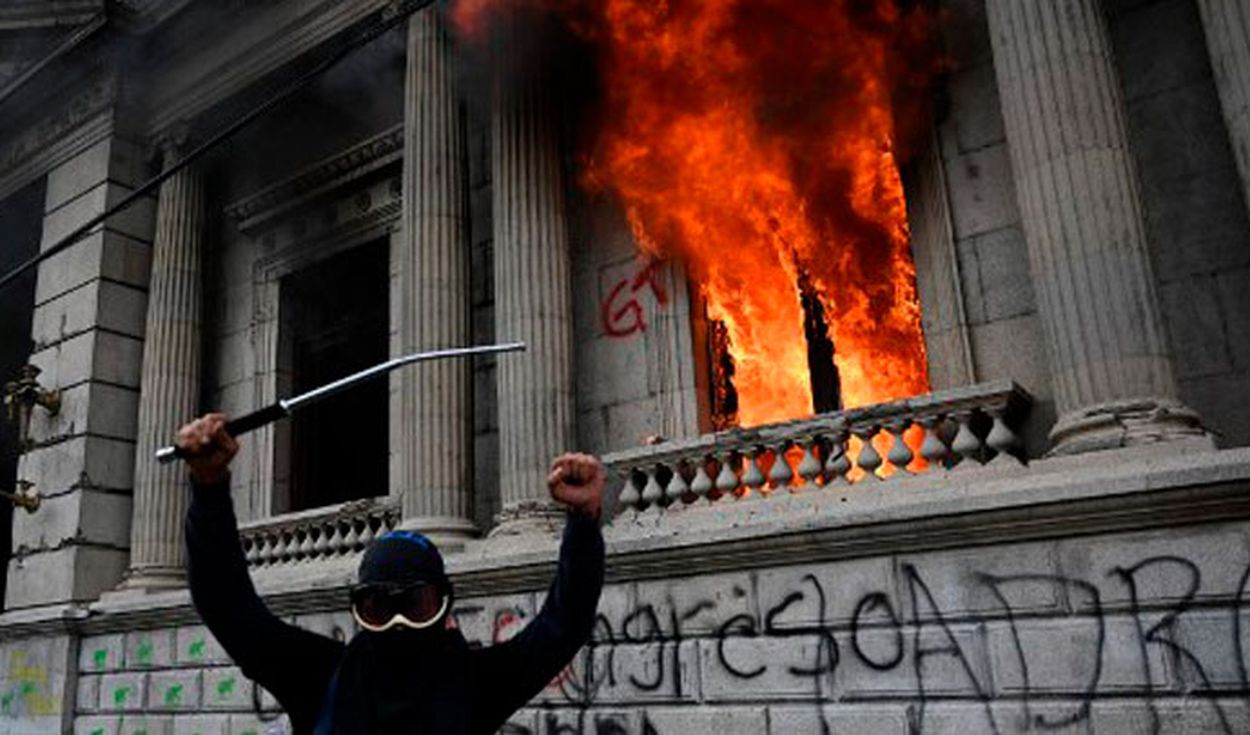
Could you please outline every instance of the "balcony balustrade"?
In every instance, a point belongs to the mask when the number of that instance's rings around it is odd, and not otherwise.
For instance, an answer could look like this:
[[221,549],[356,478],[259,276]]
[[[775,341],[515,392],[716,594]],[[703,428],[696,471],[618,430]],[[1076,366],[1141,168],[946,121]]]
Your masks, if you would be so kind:
[[1015,429],[1031,404],[1031,397],[1012,381],[998,381],[949,390],[767,426],[731,430],[612,453],[604,458],[611,474],[622,482],[616,504],[617,514],[650,514],[667,512],[691,506],[764,499],[782,494],[820,492],[840,486],[892,482],[920,474],[963,471],[984,466],[1022,467],[1026,461]]
[[240,535],[248,566],[262,568],[316,561],[322,561],[359,552],[375,537],[394,529],[402,519],[398,501],[383,497],[352,501],[342,504],[293,513],[241,524]]

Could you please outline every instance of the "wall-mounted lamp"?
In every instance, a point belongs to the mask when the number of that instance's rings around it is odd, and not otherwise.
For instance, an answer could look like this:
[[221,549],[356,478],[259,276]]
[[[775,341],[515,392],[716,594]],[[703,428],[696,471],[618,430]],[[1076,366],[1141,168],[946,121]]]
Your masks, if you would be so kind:
[[12,493],[8,492],[0,491],[0,496],[9,499],[14,506],[22,508],[29,513],[33,513],[40,507],[41,501],[41,496],[37,493],[33,491],[34,483],[27,480],[18,480],[16,491]]
[[41,406],[53,416],[58,412],[61,404],[61,397],[59,391],[46,389],[38,383],[37,378],[41,371],[37,366],[27,364],[21,368],[16,379],[5,384],[4,398],[8,411],[9,420],[17,424],[19,445],[23,452],[31,447],[31,441],[29,433],[31,416],[36,405]]

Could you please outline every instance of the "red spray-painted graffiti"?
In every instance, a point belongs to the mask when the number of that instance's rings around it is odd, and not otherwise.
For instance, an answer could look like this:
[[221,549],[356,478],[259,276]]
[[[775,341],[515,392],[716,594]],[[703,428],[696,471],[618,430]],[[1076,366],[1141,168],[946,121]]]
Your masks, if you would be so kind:
[[615,338],[626,337],[646,331],[648,325],[640,296],[643,291],[649,289],[658,305],[665,306],[669,300],[668,292],[660,281],[658,271],[660,261],[649,261],[636,274],[622,279],[613,286],[601,304],[601,322],[606,335]]

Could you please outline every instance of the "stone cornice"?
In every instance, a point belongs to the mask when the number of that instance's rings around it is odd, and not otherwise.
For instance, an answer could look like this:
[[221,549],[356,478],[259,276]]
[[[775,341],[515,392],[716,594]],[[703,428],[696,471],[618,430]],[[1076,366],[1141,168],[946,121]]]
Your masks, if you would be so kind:
[[86,23],[104,11],[105,0],[5,0],[0,6],[0,31],[9,30],[20,30],[59,27],[67,27]]
[[240,201],[228,205],[224,211],[237,220],[239,230],[248,234],[266,223],[346,184],[376,171],[400,159],[403,148],[403,124],[384,131],[329,158],[305,168],[292,176]]
[[[1027,469],[1007,472],[981,469],[898,482],[887,492],[882,487],[821,491],[789,497],[619,519],[605,530],[608,552],[607,581],[680,576],[855,558],[1216,522],[1250,520],[1250,449],[1166,456],[1128,450],[1039,462]],[[107,599],[85,610],[13,611],[0,616],[0,639],[69,629],[90,634],[191,623],[197,620],[185,590]],[[546,588],[554,569],[556,541],[554,536],[524,541],[488,539],[446,556],[449,571],[461,599]],[[258,588],[277,615],[341,609],[358,557],[345,557],[329,563],[261,571],[253,575]]]
[[116,80],[110,72],[100,72],[79,86],[75,94],[62,100],[60,105],[48,108],[48,114],[38,122],[0,146],[0,199],[4,198],[63,161],[112,132],[114,119],[111,111],[117,96]]
[[253,4],[254,14],[236,22],[234,31],[215,39],[215,43],[194,46],[165,65],[163,74],[155,79],[147,105],[151,111],[147,131],[154,134],[179,121],[192,120],[213,106],[250,86],[349,27],[385,7],[390,0],[322,0],[318,2],[293,2]]

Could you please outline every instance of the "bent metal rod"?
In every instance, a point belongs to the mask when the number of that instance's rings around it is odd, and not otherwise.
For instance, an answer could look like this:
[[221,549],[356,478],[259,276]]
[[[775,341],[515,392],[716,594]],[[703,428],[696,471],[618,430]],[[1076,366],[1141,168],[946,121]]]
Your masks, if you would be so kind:
[[[521,351],[527,347],[523,342],[513,342],[500,344],[436,350],[405,355],[365,369],[293,397],[280,400],[273,404],[227,422],[224,428],[229,435],[238,436],[287,417],[300,408],[309,405],[350,388],[360,383],[386,374],[400,367],[419,362],[477,355]],[[155,454],[159,463],[166,464],[184,456],[179,448],[171,445],[158,449]]]

